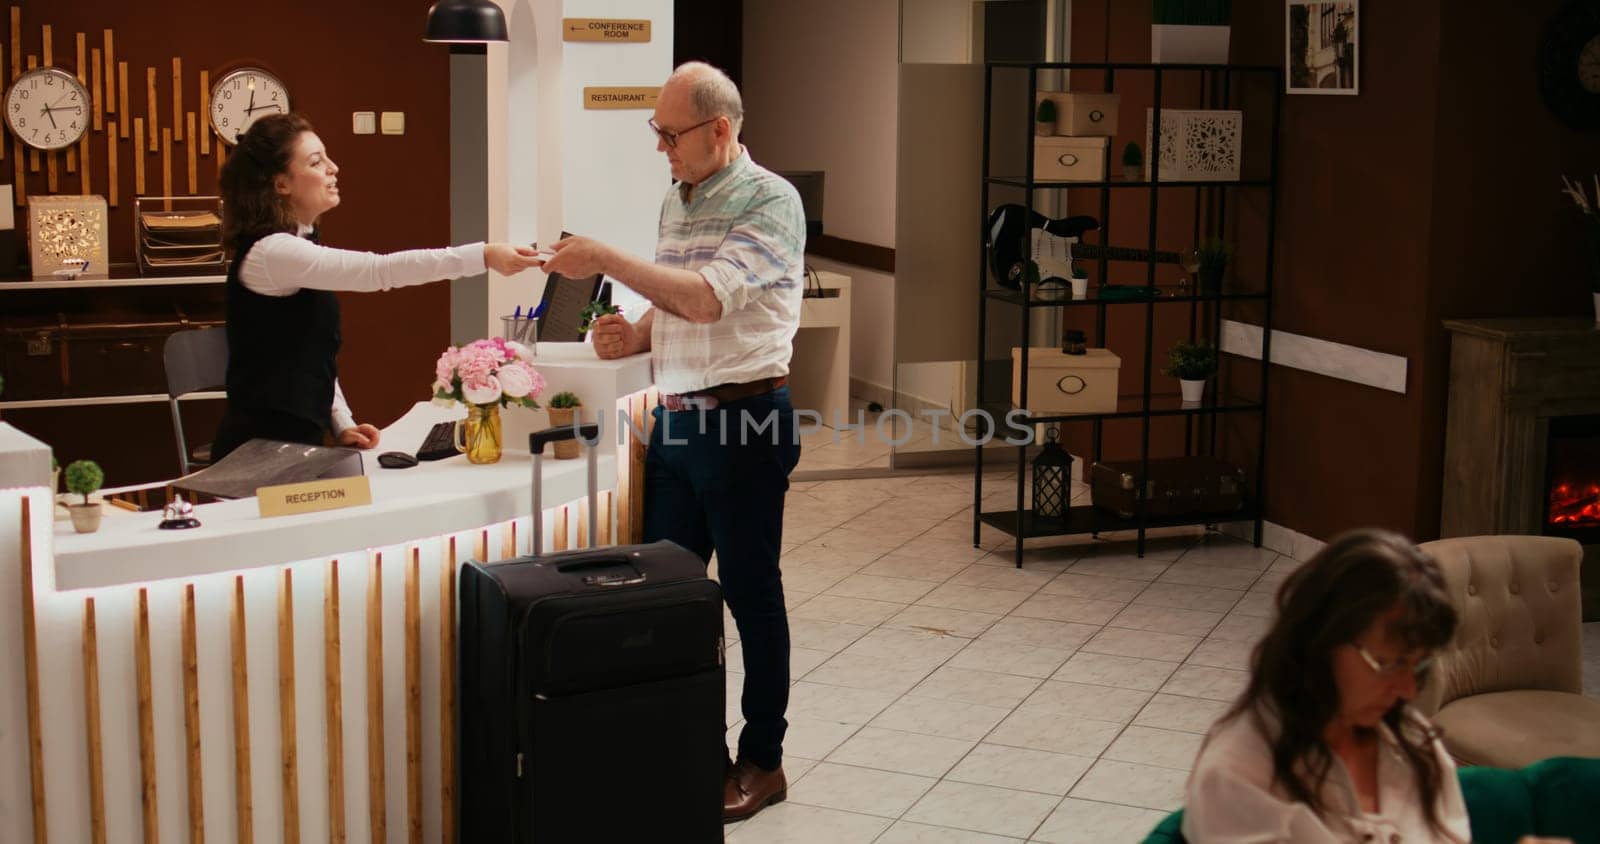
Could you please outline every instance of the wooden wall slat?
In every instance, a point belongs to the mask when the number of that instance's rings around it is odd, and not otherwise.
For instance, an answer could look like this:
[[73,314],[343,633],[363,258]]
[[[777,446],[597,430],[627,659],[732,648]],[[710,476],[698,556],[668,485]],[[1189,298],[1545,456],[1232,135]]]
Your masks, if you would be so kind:
[[422,800],[422,724],[420,585],[420,550],[414,547],[409,550],[405,573],[404,587],[406,727],[406,756],[408,813],[408,841],[412,844],[421,844],[423,835]]
[[135,635],[136,698],[139,735],[139,753],[141,776],[141,797],[144,843],[155,844],[159,841],[158,804],[158,793],[151,670],[151,655],[148,598],[148,589],[141,588],[138,593]]
[[82,645],[87,759],[89,783],[91,844],[106,844],[106,822],[102,731],[101,726],[96,616],[94,597],[85,598]]
[[184,719],[186,738],[187,791],[190,844],[203,844],[205,837],[203,798],[203,765],[201,755],[201,731],[199,697],[198,652],[196,622],[195,590],[193,584],[185,584],[182,611],[182,669],[184,700]]
[[156,82],[156,69],[152,67],[146,67],[147,97],[146,121],[149,131],[147,146],[152,153],[159,151],[160,138],[159,129],[159,118]]
[[122,104],[124,112],[121,129],[121,138],[125,140],[129,138],[130,129],[127,114],[131,109],[129,97],[128,66],[126,62],[117,62],[118,94],[119,100]]
[[250,844],[253,840],[253,815],[249,729],[248,674],[245,623],[246,606],[244,592],[244,578],[238,575],[235,579],[231,623],[231,633],[233,728],[235,767],[235,804],[237,841],[241,844]]
[[184,142],[183,125],[182,86],[182,57],[173,57],[171,61],[172,65],[173,133],[173,141]]
[[452,535],[446,539],[441,567],[440,598],[440,683],[441,819],[443,844],[454,844],[456,825],[456,761],[455,752],[456,730],[456,699],[455,678],[456,674],[457,562],[457,538]]
[[118,159],[117,132],[118,121],[108,121],[108,130],[106,136],[108,186],[107,199],[109,207],[116,207],[119,202],[118,183],[119,163]]
[[342,669],[338,559],[330,561],[326,574],[324,620],[326,732],[327,736],[329,839],[331,844],[343,844],[346,839],[342,705]]
[[134,117],[134,154],[135,196],[142,196],[146,194],[145,175],[146,137],[144,133],[144,121],[142,117]]
[[196,124],[196,114],[188,111],[185,115],[184,125],[188,140],[186,144],[187,174],[187,195],[194,195],[198,193],[198,178],[197,174],[198,156],[198,146],[195,142]]
[[[21,584],[21,617],[23,632],[23,654],[27,708],[33,838],[35,844],[44,844],[48,841],[42,736],[42,718],[40,694],[35,586],[33,569],[31,500],[25,495],[21,501]],[[13,39],[16,44],[19,10],[13,6]]]
[[292,570],[285,568],[282,572],[279,589],[278,620],[279,704],[281,743],[281,784],[283,797],[284,844],[297,844],[300,836],[297,753],[297,721],[296,716]]
[[[105,110],[108,114],[117,112],[119,102],[115,90],[115,61],[114,38],[113,29],[103,29],[103,47],[105,82]],[[126,114],[127,108],[124,102],[121,110]]]
[[91,94],[93,102],[93,131],[102,131],[104,123],[104,82],[101,68],[102,54],[100,48],[94,46],[90,51],[91,58],[90,62]]
[[373,552],[370,557],[367,590],[367,707],[368,795],[369,824],[373,841],[387,841],[385,794],[385,776],[382,635],[382,552]]
[[201,70],[199,76],[198,100],[200,104],[199,112],[201,124],[198,128],[201,154],[209,156],[211,140],[210,121],[211,117],[210,113],[209,70]]

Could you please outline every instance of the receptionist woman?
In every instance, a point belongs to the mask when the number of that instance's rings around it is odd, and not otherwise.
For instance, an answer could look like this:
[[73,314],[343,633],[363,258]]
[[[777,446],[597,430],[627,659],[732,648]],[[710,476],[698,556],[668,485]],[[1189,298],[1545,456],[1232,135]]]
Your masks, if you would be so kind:
[[339,205],[338,168],[308,121],[297,113],[262,117],[241,134],[221,173],[224,239],[233,257],[225,287],[229,358],[226,376],[228,407],[213,444],[213,459],[219,459],[252,437],[322,445],[326,433],[341,445],[372,449],[379,442],[378,428],[356,422],[338,384],[336,358],[341,344],[339,291],[368,292],[480,274],[488,267],[509,276],[540,264],[534,248],[500,243],[477,243],[438,249],[422,249],[380,254],[320,246],[314,233],[320,216]]

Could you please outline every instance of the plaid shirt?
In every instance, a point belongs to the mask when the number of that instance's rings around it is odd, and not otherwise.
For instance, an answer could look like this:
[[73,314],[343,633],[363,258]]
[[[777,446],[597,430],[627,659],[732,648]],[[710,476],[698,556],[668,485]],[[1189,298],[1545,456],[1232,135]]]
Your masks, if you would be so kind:
[[662,203],[656,259],[660,265],[696,271],[706,279],[722,306],[722,317],[714,323],[696,324],[658,309],[654,318],[652,342],[655,381],[663,394],[682,394],[719,385],[787,375],[800,315],[803,286],[804,215],[798,193],[788,181],[752,162],[747,151],[686,195],[683,185],[673,185]]

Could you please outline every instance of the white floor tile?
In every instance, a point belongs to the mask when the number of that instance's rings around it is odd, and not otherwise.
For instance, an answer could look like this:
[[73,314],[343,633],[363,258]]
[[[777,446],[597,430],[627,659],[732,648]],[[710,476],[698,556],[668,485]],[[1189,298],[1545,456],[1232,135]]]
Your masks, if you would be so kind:
[[1038,591],[1043,594],[1123,602],[1132,601],[1148,587],[1144,582],[1111,577],[1084,574],[1068,571],[1060,574]]
[[902,695],[922,681],[933,670],[926,667],[910,667],[888,661],[881,657],[870,657],[847,653],[841,653],[833,656],[806,674],[804,678],[809,682],[860,689],[865,689]]
[[[1014,609],[1029,597],[1029,593],[962,585],[952,582],[948,582],[930,591],[915,602],[920,605],[940,607],[1003,615]],[[1011,569],[1006,571],[1017,572]]]
[[1237,590],[1197,587],[1166,583],[1154,583],[1133,599],[1133,604],[1227,613],[1246,595],[1243,591]]
[[1080,623],[1021,617],[1012,615],[998,621],[980,636],[980,640],[1063,649],[1078,648],[1100,631],[1100,626]]
[[[834,653],[842,650],[869,632],[871,628],[866,626],[808,619],[790,614],[789,621],[791,645],[797,647],[804,647]],[[732,629],[731,622],[728,629]]]
[[902,820],[896,822],[891,828],[876,840],[875,844],[1013,844],[1021,839],[922,824]]
[[1109,626],[1155,632],[1204,637],[1224,618],[1222,613],[1135,604],[1129,606],[1108,622]]
[[956,585],[993,589],[1009,590],[1015,592],[1034,593],[1058,576],[1050,572],[1026,568],[1022,569],[974,564],[953,577],[949,582]]
[[1084,651],[1145,659],[1153,659],[1180,662],[1202,641],[1199,637],[1108,627],[1098,633],[1080,648]]
[[1205,734],[1214,723],[1229,707],[1229,703],[1167,694],[1156,694],[1133,721],[1134,725],[1160,728],[1199,734]]
[[1053,676],[1054,680],[1086,684],[1109,686],[1153,692],[1157,690],[1180,665],[1160,660],[1142,659],[1081,651],[1072,656]]
[[788,802],[767,808],[743,824],[727,839],[728,844],[870,844],[893,822],[889,819]]
[[789,801],[796,803],[897,819],[938,781],[933,778],[825,762],[814,767],[803,780],[789,789]]
[[1062,595],[1036,594],[1025,601],[1012,612],[1014,616],[1099,625],[1105,624],[1122,611],[1126,604],[1121,602],[1079,598]]
[[1060,804],[1035,833],[1032,840],[1049,844],[1105,844],[1109,842],[1140,842],[1166,817],[1164,812],[1067,797]]
[[1038,678],[953,667],[947,665],[936,670],[909,692],[910,695],[986,705],[1011,709],[1028,697],[1041,682]]
[[1151,693],[1134,689],[1118,688],[1057,681],[1043,682],[1021,705],[1022,709],[1042,710],[1066,718],[1090,718],[1129,722],[1150,698]]
[[1070,796],[1082,799],[1117,803],[1161,811],[1170,811],[1181,807],[1185,783],[1188,775],[1185,771],[1127,762],[1116,761],[1103,758],[1096,762],[1072,790]]
[[894,693],[826,685],[802,680],[791,687],[787,712],[792,716],[859,725],[866,724],[892,703],[898,697]]
[[791,618],[798,618],[861,625],[869,627],[878,625],[902,609],[905,605],[887,602],[822,594],[811,599],[790,614]]
[[1019,709],[1007,715],[983,740],[987,743],[1035,749],[1081,756],[1097,757],[1114,739],[1124,726],[1120,723],[1086,718],[1065,718],[1047,710],[1031,709]]
[[847,655],[882,660],[883,664],[922,670],[926,673],[933,671],[969,644],[971,639],[924,630],[910,630],[881,627],[868,633],[843,651]]
[[1220,701],[1233,702],[1243,690],[1249,679],[1247,672],[1193,665],[1185,665],[1179,669],[1161,690],[1165,693]]
[[976,638],[1002,617],[996,614],[926,606],[916,605],[906,608],[883,623],[883,627],[930,632],[941,635]]
[[1250,660],[1254,645],[1246,642],[1239,642],[1222,639],[1206,639],[1187,658],[1186,663],[1203,666],[1248,671]]
[[1102,557],[1088,557],[1075,562],[1069,570],[1077,574],[1102,576],[1144,581],[1152,581],[1161,576],[1171,565],[1170,561],[1145,558],[1141,559],[1130,555],[1119,555]]
[[832,762],[931,777],[942,777],[974,747],[973,741],[870,727],[864,727],[828,757]]
[[1232,609],[1233,614],[1246,615],[1265,618],[1272,618],[1276,612],[1274,595],[1270,593],[1252,591],[1246,593]]
[[881,557],[870,565],[862,569],[860,573],[866,575],[906,578],[927,581],[937,584],[944,582],[956,574],[968,568],[969,564],[958,561],[932,560],[920,557],[902,556],[897,553],[890,553]]
[[787,715],[788,727],[784,741],[785,758],[795,757],[813,760],[823,760],[859,729],[861,725],[827,721],[791,714]]
[[920,580],[877,576],[858,573],[842,580],[827,590],[826,594],[906,604],[915,602],[934,589],[934,584]]
[[1054,796],[979,785],[947,781],[938,784],[905,814],[905,819],[910,821],[1014,837],[1028,837],[1049,814],[1060,800]]
[[1126,728],[1103,754],[1102,758],[1128,762],[1132,762],[1186,771],[1191,769],[1204,737],[1197,734],[1134,725]]
[[1203,566],[1182,566],[1174,565],[1159,576],[1158,582],[1201,587],[1241,590],[1248,589],[1261,575],[1256,572],[1243,569]]
[[1094,758],[980,742],[944,777],[949,780],[1064,796],[1094,762]]
[[1196,544],[1178,559],[1180,564],[1228,567],[1252,570],[1258,572],[1266,571],[1279,557],[1278,553],[1266,548],[1256,548],[1249,544],[1230,540],[1220,539]]
[[980,637],[957,654],[946,664],[950,667],[999,672],[1043,679],[1052,675],[1072,654],[1071,650],[994,641]]
[[895,702],[868,724],[873,727],[975,741],[982,738],[1009,715],[1007,709],[935,699],[906,696]]
[[1210,632],[1209,637],[1253,644],[1259,640],[1271,626],[1271,618],[1246,615],[1235,612],[1228,615]]

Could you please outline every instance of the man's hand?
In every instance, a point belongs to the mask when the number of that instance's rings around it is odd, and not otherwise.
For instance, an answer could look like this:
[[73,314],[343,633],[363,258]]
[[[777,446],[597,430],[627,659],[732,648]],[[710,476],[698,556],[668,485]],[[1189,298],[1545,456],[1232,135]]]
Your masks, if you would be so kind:
[[585,237],[568,237],[557,242],[551,248],[555,254],[545,259],[543,269],[548,273],[559,273],[569,278],[578,278],[599,273],[613,274],[616,252],[611,246]]
[[590,334],[597,356],[603,359],[613,359],[629,356],[644,351],[642,332],[636,326],[621,315],[612,314],[599,317],[591,327]]
[[365,449],[370,449],[376,447],[380,438],[380,430],[373,425],[364,423],[340,432],[337,437],[339,445]]
[[484,247],[484,259],[487,267],[504,276],[510,276],[541,265],[541,260],[535,248],[528,246],[521,246],[504,243],[487,243]]

